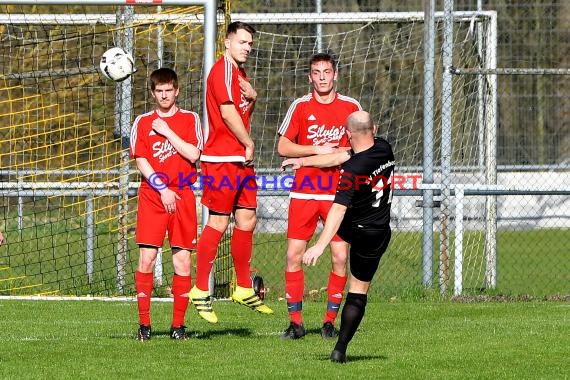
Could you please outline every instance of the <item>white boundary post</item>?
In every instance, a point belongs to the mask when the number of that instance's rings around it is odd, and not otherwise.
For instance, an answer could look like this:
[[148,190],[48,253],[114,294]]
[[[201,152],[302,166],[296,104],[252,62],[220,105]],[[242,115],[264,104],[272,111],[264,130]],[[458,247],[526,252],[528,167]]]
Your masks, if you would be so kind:
[[458,296],[462,294],[463,284],[463,278],[462,274],[463,266],[463,226],[464,204],[464,188],[460,185],[455,185],[455,229],[454,252],[454,290],[453,292],[454,296]]
[[[486,130],[485,148],[486,158],[485,166],[486,178],[486,185],[497,185],[497,169],[496,154],[497,150],[496,146],[497,142],[497,76],[491,73],[487,78],[488,93],[487,98],[488,102],[487,107],[486,121],[487,125]],[[495,288],[497,280],[497,247],[496,243],[497,225],[497,195],[487,195],[485,207],[486,208],[485,257],[485,284],[486,288]],[[496,69],[497,29],[497,18],[496,13],[492,13],[487,35],[487,48],[485,66],[486,69]]]
[[160,287],[163,283],[163,251],[162,247],[159,247],[158,249],[154,270],[154,284]]

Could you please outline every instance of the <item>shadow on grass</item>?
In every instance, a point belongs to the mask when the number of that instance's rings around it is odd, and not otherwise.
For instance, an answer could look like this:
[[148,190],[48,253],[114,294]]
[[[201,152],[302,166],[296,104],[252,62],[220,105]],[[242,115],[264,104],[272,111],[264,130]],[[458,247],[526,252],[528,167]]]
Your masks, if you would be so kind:
[[[200,340],[211,339],[215,337],[222,336],[226,336],[249,337],[253,335],[251,329],[241,328],[236,328],[234,329],[230,328],[226,329],[203,331],[199,331],[187,330],[186,332],[187,336],[187,340],[192,340],[196,339]],[[152,339],[170,339],[170,330],[153,330],[152,335]],[[111,335],[110,338],[115,339],[127,339],[131,338],[136,341],[136,331],[129,335]]]
[[381,360],[387,360],[388,358],[387,356],[383,355],[352,355],[348,354],[347,357],[347,363],[360,361]]
[[[362,361],[367,361],[386,360],[389,358],[388,357],[384,355],[351,355],[349,352],[347,355],[347,363]],[[330,361],[330,354],[324,355],[318,354],[320,355],[316,356],[317,360],[322,361]],[[344,364],[342,363],[334,363],[337,364]]]
[[221,336],[231,336],[244,337],[248,337],[252,336],[252,330],[245,328],[230,328],[226,329],[215,330],[201,331],[203,332],[197,331],[188,331],[187,334],[189,337],[189,339],[210,339],[214,337]]

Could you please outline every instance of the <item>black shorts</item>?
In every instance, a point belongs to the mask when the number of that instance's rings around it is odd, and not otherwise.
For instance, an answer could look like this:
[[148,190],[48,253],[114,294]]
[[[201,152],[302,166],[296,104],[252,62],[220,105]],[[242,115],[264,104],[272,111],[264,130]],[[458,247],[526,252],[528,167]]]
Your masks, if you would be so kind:
[[338,234],[341,238],[350,244],[350,252],[349,256],[350,264],[350,269],[352,276],[361,281],[370,282],[378,268],[381,257],[385,252],[389,244],[391,237],[391,230],[389,226],[384,228],[373,228],[367,227],[357,228],[353,227],[339,229]]

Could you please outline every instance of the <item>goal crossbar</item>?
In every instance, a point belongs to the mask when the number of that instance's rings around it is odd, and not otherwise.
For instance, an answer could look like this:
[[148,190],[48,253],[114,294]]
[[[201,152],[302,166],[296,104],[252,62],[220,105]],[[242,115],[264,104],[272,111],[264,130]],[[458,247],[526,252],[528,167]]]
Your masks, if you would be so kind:
[[[387,23],[404,22],[423,21],[425,17],[424,12],[325,12],[321,13],[265,13],[261,14],[247,13],[231,13],[232,19],[238,19],[242,21],[254,24],[294,24],[298,23],[309,24],[353,24],[372,22],[383,22]],[[457,11],[452,13],[455,21],[469,21],[478,18],[489,18],[496,17],[496,11]],[[435,19],[439,20],[443,20],[444,16],[444,12],[435,12]]]

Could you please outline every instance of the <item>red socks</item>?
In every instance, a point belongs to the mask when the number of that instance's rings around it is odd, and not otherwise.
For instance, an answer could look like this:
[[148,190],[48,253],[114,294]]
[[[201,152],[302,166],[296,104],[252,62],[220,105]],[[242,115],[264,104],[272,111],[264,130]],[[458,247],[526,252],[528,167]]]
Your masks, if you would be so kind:
[[219,243],[222,237],[223,233],[207,225],[204,229],[199,239],[197,248],[196,261],[196,287],[201,290],[205,291],[209,289],[209,276],[216,256]]
[[288,311],[290,317],[290,321],[300,325],[302,322],[302,305],[304,289],[304,270],[300,270],[295,272],[285,272],[285,283],[286,299]]
[[139,324],[147,326],[150,326],[150,308],[151,298],[153,286],[153,273],[144,273],[137,271],[135,273],[135,285],[137,296],[137,301],[139,316]]
[[330,322],[334,324],[336,318],[339,311],[340,305],[342,303],[343,295],[345,287],[347,280],[347,276],[339,276],[331,271],[329,277],[328,285],[327,289],[328,297],[327,309],[325,315],[323,323]]
[[[185,315],[189,302],[188,294],[191,287],[191,276],[181,276],[174,274],[172,280],[173,310],[172,327],[179,327],[184,324]],[[137,271],[135,273],[135,286],[137,294],[137,301],[139,316],[139,324],[149,326],[151,325],[150,312],[151,298],[153,286],[153,273],[144,273]]]
[[189,302],[189,298],[188,294],[191,288],[191,276],[181,276],[174,273],[172,280],[173,308],[172,327],[177,328],[184,324],[184,320],[186,311],[188,307]]
[[[196,266],[196,287],[201,290],[208,290],[209,286],[209,277],[223,233],[207,225],[203,231],[198,243]],[[234,264],[236,275],[237,285],[246,288],[251,288],[250,267],[252,252],[253,231],[246,231],[234,228],[231,241],[231,252]]]
[[236,281],[238,286],[251,289],[252,285],[250,274],[250,265],[252,254],[253,231],[245,231],[234,227],[231,242],[231,250],[236,276]]
[[[285,272],[285,286],[287,306],[291,322],[302,324],[302,305],[304,290],[304,272],[302,270],[294,272]],[[328,286],[328,298],[327,309],[325,314],[324,323],[329,322],[334,323],[339,311],[340,306],[342,302],[344,290],[347,280],[347,276],[339,276],[330,271]]]

